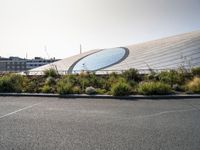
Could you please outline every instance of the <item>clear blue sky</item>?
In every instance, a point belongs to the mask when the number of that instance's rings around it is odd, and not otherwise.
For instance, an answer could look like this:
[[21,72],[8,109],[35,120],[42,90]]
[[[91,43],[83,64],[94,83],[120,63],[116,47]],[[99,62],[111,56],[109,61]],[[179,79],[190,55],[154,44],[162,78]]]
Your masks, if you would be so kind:
[[48,57],[43,49],[46,44],[48,52],[51,57],[62,58],[68,57],[79,53],[79,44],[82,43],[83,49],[85,51],[98,48],[105,48],[130,45],[136,43],[164,37],[181,33],[200,30],[200,0],[0,0],[0,56],[8,57],[9,56],[16,56],[25,57],[27,52],[29,58],[36,56]]

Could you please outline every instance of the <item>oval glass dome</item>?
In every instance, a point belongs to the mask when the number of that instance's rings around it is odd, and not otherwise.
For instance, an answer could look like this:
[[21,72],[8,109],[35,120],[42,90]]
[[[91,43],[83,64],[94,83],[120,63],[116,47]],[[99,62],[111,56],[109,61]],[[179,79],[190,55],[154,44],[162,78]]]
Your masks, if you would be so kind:
[[89,55],[85,57],[84,57],[70,67],[69,71],[72,73],[78,73],[84,70],[87,71],[96,71],[113,65],[120,62],[126,58],[128,54],[128,50],[124,48],[118,47],[120,48],[105,49],[95,53]]

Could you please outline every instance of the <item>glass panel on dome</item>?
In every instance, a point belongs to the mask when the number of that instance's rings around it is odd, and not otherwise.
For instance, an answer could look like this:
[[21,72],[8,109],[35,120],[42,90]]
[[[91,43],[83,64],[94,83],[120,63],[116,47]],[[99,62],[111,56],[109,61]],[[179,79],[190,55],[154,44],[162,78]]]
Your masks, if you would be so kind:
[[109,66],[113,65],[123,60],[126,56],[128,52],[127,52],[128,50],[120,47],[120,48],[105,49],[87,56],[79,60],[74,66],[71,71],[73,73],[78,73],[82,71],[82,70],[87,71],[94,71],[105,68]]

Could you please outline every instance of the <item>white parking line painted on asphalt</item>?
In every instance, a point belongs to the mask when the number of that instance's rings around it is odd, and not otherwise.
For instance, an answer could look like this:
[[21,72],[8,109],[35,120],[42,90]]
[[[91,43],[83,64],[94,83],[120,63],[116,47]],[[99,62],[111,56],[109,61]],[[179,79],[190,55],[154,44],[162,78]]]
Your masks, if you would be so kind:
[[42,103],[37,103],[32,105],[31,105],[17,110],[10,113],[6,114],[2,116],[0,116],[0,119],[4,118],[17,113],[24,110],[31,108],[37,105],[41,104]]
[[193,109],[187,109],[177,110],[165,111],[161,112],[148,115],[138,116],[135,118],[145,118],[154,117],[166,114],[173,113],[185,112],[192,111],[199,111],[195,108],[191,108]]

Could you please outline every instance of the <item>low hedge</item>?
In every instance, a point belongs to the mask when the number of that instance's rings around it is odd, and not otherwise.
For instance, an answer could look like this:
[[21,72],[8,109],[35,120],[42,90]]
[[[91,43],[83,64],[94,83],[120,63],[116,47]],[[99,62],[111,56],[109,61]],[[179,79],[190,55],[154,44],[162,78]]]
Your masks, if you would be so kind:
[[23,77],[21,75],[13,74],[7,74],[9,75],[5,75],[0,78],[0,92],[18,92],[16,93],[22,92],[23,86]]
[[127,83],[120,82],[115,84],[111,87],[111,94],[114,96],[127,96],[131,94],[132,93],[132,89],[131,88]]
[[170,85],[166,84],[162,82],[143,82],[139,84],[138,89],[139,90],[137,90],[139,94],[150,95],[164,95],[172,93],[172,91]]
[[59,82],[57,85],[57,91],[60,95],[69,94],[73,94],[73,88],[71,84],[67,83]]

